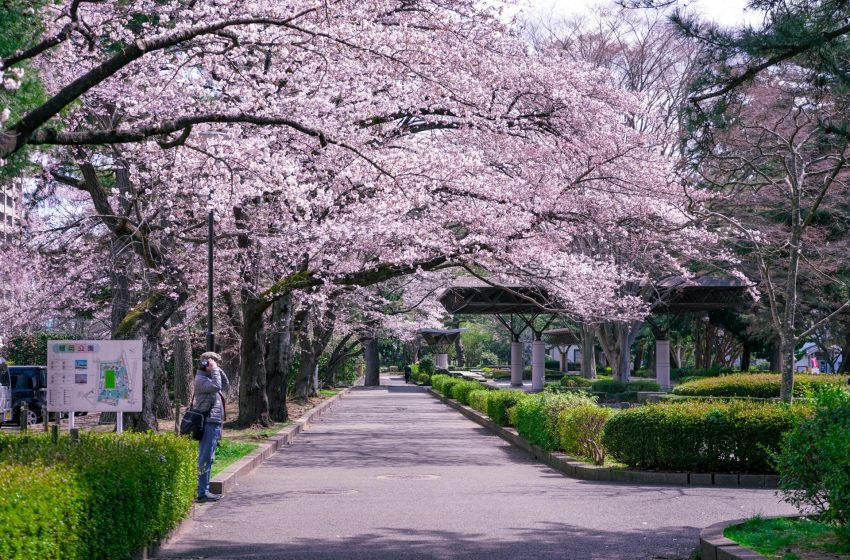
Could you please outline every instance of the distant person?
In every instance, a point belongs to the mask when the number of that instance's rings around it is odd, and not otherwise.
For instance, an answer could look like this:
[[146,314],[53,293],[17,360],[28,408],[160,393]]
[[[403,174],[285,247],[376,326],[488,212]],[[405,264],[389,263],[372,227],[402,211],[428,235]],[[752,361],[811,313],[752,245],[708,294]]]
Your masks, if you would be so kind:
[[219,501],[221,495],[209,492],[210,471],[215,458],[215,451],[221,435],[222,425],[226,419],[224,399],[220,391],[228,391],[229,383],[227,377],[219,365],[221,361],[221,356],[214,352],[206,352],[201,355],[199,366],[194,379],[194,409],[205,414],[204,431],[199,444],[197,502]]
[[406,384],[409,383],[412,373],[412,369],[410,365],[409,364],[405,364],[403,371],[404,371],[404,380]]

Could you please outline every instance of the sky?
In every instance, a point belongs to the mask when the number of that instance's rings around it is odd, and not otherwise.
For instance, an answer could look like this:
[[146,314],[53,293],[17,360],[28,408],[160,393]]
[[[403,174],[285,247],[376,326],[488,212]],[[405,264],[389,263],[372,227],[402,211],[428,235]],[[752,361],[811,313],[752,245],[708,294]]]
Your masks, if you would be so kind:
[[[691,8],[703,14],[709,19],[713,20],[722,25],[733,26],[744,22],[757,23],[758,15],[744,10],[746,0],[691,0],[687,3]],[[613,0],[529,0],[539,16],[545,17],[551,14],[556,17],[578,13],[585,10],[589,7],[599,4],[614,4]]]

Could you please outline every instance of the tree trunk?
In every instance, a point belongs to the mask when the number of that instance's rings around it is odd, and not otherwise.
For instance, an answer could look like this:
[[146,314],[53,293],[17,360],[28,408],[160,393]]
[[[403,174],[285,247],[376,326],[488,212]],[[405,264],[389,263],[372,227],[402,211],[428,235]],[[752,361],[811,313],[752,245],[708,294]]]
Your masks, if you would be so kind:
[[464,368],[466,363],[465,352],[460,335],[458,335],[454,342],[454,345],[456,353],[457,366],[460,368]]
[[289,294],[273,303],[271,330],[269,341],[267,368],[267,391],[269,402],[270,416],[275,421],[281,422],[288,420],[288,413],[286,405],[286,396],[292,357],[292,321],[293,317],[292,296]]
[[596,379],[596,335],[593,327],[588,325],[583,324],[581,330],[581,373],[582,377],[590,379]]
[[365,364],[365,386],[380,386],[379,360],[377,339],[370,338],[363,341]]
[[769,368],[771,372],[781,372],[783,360],[782,359],[782,354],[781,343],[779,339],[775,339],[771,346],[770,353],[770,361]]
[[749,371],[751,360],[751,351],[750,344],[746,341],[742,341],[742,348],[740,369],[743,373]]
[[792,402],[793,397],[795,350],[795,340],[792,333],[785,333],[781,338],[780,347],[780,357],[781,361],[780,365],[782,373],[780,393],[780,399],[784,402],[788,403]]
[[641,339],[641,342],[636,345],[635,354],[635,360],[634,365],[635,371],[642,369],[642,364],[644,356],[644,351],[645,341]]
[[300,352],[300,361],[296,379],[295,399],[304,401],[312,395],[312,384],[316,363],[316,356],[311,351],[309,347],[306,348],[302,345]]
[[240,359],[239,412],[238,423],[243,426],[258,424],[269,427],[272,423],[269,413],[269,404],[266,391],[267,379],[265,360],[265,339],[263,329],[262,314],[265,307],[246,289],[243,293],[243,323],[241,332]]
[[193,366],[191,340],[188,332],[182,329],[174,334],[173,346],[175,385],[175,400],[185,406],[189,405],[189,400],[192,394]]
[[839,369],[839,373],[846,374],[850,373],[850,326],[845,326],[846,331],[844,343],[842,350],[841,357],[842,361]]

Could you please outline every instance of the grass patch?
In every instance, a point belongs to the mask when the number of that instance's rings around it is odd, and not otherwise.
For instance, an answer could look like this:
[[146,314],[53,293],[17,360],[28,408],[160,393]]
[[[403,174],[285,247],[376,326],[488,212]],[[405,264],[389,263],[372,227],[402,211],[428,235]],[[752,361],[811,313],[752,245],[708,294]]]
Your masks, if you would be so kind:
[[840,545],[835,533],[834,527],[808,519],[790,519],[786,518],[766,519],[756,517],[744,523],[726,528],[724,532],[724,536],[769,558],[776,558],[786,560],[806,559],[806,552],[836,554],[835,558],[850,558],[850,547]]
[[322,389],[318,392],[322,395],[327,396],[333,396],[340,392],[339,388],[335,390],[326,389]]
[[228,439],[222,439],[219,446],[216,451],[215,460],[211,469],[211,476],[214,477],[229,466],[259,447],[259,444],[232,440]]

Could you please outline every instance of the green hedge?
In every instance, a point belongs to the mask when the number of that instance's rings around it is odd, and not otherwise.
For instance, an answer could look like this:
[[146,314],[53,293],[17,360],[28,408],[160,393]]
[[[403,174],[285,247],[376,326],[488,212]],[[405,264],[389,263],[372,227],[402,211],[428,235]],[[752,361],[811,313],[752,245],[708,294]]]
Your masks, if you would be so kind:
[[[761,398],[778,398],[780,394],[781,374],[735,374],[725,376],[700,379],[681,384],[674,388],[673,393],[678,395],[689,396],[746,397]],[[795,374],[794,397],[807,397],[813,395],[817,386],[823,384],[841,384],[846,383],[846,376],[824,374],[820,375]]]
[[850,394],[836,388],[829,391],[824,391],[818,396],[816,409],[812,417],[805,420],[786,435],[776,459],[777,468],[781,477],[779,486],[786,500],[804,512],[813,512],[819,515],[822,521],[837,525],[837,534],[845,546],[850,546]]
[[452,385],[450,396],[454,399],[465,405],[469,405],[468,396],[470,392],[479,390],[484,387],[480,382],[471,380],[461,380],[460,382]]
[[448,380],[453,378],[448,375],[439,374],[431,375],[430,380],[432,388],[437,391],[441,391],[443,383]]
[[431,378],[428,374],[423,372],[424,373],[419,373],[416,378],[416,380],[420,383],[424,385],[430,385],[431,383]]
[[476,410],[487,415],[487,411],[489,396],[495,392],[493,391],[479,388],[470,392],[467,397],[470,406]]
[[8,560],[54,558],[82,558],[81,532],[85,525],[83,518],[84,499],[73,473],[60,468],[37,465],[0,464],[0,523],[2,530],[0,538],[0,558]]
[[520,390],[499,390],[492,391],[487,400],[487,408],[486,413],[497,425],[504,426],[511,425],[508,416],[508,410],[515,406],[521,399],[527,398],[527,394]]
[[588,387],[592,386],[593,382],[592,380],[577,376],[565,376],[561,378],[560,383],[561,387],[573,388],[584,387]]
[[557,427],[561,449],[566,452],[590,459],[597,464],[604,464],[605,450],[602,440],[606,423],[615,413],[614,409],[595,405],[581,405],[562,410],[559,415]]
[[691,471],[696,472],[743,472],[764,473],[773,472],[771,454],[778,449],[784,433],[796,426],[810,410],[805,406],[755,402],[690,402],[650,405],[622,411],[610,419],[606,425],[603,443],[609,454],[619,461],[636,468]]
[[520,400],[515,406],[516,412],[515,426],[519,434],[531,443],[538,445],[548,450],[556,450],[559,445],[559,438],[557,425],[559,416],[564,409],[583,405],[595,405],[596,398],[580,393],[539,393]]
[[451,391],[454,386],[464,382],[462,379],[454,377],[450,377],[443,381],[439,390],[440,390],[443,395],[448,398],[452,397]]
[[627,382],[616,380],[599,380],[592,383],[591,388],[593,392],[612,394],[620,394],[629,392],[646,391],[660,391],[660,387],[655,381],[641,379]]
[[[69,529],[81,544],[79,553],[58,556],[64,558],[106,559],[127,558],[140,548],[167,535],[189,511],[194,498],[197,480],[197,443],[187,438],[179,438],[170,434],[82,434],[80,442],[71,442],[67,436],[61,437],[55,445],[48,434],[0,434],[0,471],[14,465],[24,465],[28,469],[38,469],[45,465],[67,473],[73,481],[66,486],[72,490],[57,497],[54,508],[71,508],[73,504],[81,504],[83,524]],[[51,485],[45,480],[44,484],[32,485],[34,495],[25,497],[27,501],[37,502],[41,494],[48,491]],[[0,484],[0,495],[6,495],[14,490]],[[4,531],[1,541],[10,534]],[[11,515],[4,510],[0,515]]]

